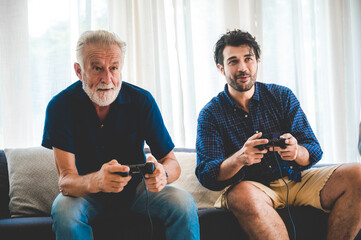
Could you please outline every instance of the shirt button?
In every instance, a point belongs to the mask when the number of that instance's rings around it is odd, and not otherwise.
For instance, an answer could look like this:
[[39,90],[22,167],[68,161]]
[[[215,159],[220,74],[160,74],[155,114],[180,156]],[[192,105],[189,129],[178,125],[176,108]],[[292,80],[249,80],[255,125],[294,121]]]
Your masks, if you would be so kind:
[[272,168],[272,165],[267,166],[270,168]]
[[293,166],[290,166],[290,169],[293,169]]
[[100,127],[103,128],[104,126],[104,124],[101,124]]
[[246,118],[249,116],[246,114],[245,117]]
[[234,112],[238,111],[236,110],[238,109],[234,108]]

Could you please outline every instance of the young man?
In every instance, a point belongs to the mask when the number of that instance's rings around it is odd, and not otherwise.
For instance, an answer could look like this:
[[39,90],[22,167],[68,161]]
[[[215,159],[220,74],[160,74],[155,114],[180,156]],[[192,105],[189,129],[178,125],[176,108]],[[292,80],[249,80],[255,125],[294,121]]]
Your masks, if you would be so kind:
[[[218,68],[227,81],[224,91],[210,101],[199,114],[196,145],[198,161],[196,172],[199,181],[206,187],[212,190],[225,190],[216,205],[232,211],[251,239],[289,239],[285,225],[275,209],[285,207],[287,202],[296,206],[309,205],[329,213],[327,239],[353,239],[361,228],[361,164],[345,164],[322,168],[309,168],[322,158],[322,150],[294,94],[288,88],[274,84],[256,83],[260,51],[259,45],[249,33],[238,30],[226,32],[218,41],[215,47],[214,58]],[[273,145],[264,149],[255,146],[267,144],[273,138],[284,139],[286,145],[281,147]],[[286,186],[281,178],[282,174],[290,189],[288,201]]]
[[[75,73],[81,80],[73,84],[53,98],[48,105],[42,146],[53,149],[59,177],[59,187],[61,192],[55,200],[52,209],[53,227],[57,239],[93,239],[92,230],[88,222],[102,214],[115,214],[120,216],[126,211],[137,212],[146,215],[146,192],[140,175],[122,176],[116,173],[130,171],[128,164],[139,164],[152,161],[155,166],[154,174],[145,174],[145,182],[149,191],[149,214],[164,221],[167,239],[199,239],[199,229],[196,205],[191,195],[182,190],[166,185],[178,179],[181,170],[173,152],[174,145],[163,122],[161,114],[155,101],[149,92],[128,83],[122,82],[121,75],[126,45],[115,34],[100,30],[84,32],[77,43],[77,57],[78,63],[74,64]],[[145,160],[144,141],[148,144],[153,155]]]

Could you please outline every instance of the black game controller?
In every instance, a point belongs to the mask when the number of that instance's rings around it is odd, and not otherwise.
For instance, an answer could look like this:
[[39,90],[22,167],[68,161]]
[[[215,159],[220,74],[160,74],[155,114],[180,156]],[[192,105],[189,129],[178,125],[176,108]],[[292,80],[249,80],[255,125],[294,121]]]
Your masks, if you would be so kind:
[[128,165],[128,166],[130,169],[130,171],[128,172],[117,172],[115,173],[123,177],[127,177],[129,175],[142,174],[142,175],[147,174],[151,174],[154,172],[155,168],[154,163],[152,162],[147,162],[143,164]]
[[274,139],[268,140],[270,141],[266,144],[264,144],[253,146],[256,148],[260,150],[268,149],[270,147],[282,147],[280,148],[285,149],[287,146],[286,142],[285,144],[286,138],[282,138],[280,139]]

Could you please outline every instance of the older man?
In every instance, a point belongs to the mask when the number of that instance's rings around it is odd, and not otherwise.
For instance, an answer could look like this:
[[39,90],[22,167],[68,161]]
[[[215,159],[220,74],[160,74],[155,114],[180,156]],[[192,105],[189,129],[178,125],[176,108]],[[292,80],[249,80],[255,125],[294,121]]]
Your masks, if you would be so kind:
[[[88,223],[101,214],[115,214],[120,216],[126,211],[137,212],[146,215],[146,191],[142,183],[144,180],[149,191],[149,214],[162,220],[166,228],[167,239],[199,239],[199,228],[196,208],[193,198],[184,191],[167,185],[178,178],[181,170],[173,152],[174,145],[163,122],[158,106],[149,92],[128,83],[122,82],[121,73],[126,45],[115,34],[100,30],[84,32],[77,43],[77,57],[78,63],[74,64],[75,73],[80,79],[53,98],[47,108],[42,146],[53,149],[59,177],[59,187],[61,192],[55,200],[52,207],[53,229],[58,239],[92,239],[92,230]],[[130,172],[127,165],[144,163],[153,162],[156,170],[151,174],[145,174],[143,181],[141,175],[121,176],[120,172]],[[143,149],[145,140],[149,146],[153,155],[146,159]]]

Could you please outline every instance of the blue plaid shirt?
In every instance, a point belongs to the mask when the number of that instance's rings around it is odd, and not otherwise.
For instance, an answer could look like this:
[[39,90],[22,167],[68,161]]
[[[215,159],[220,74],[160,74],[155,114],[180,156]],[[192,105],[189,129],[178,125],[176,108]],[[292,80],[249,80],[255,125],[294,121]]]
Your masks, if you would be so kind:
[[[212,99],[200,112],[198,121],[196,147],[197,151],[197,161],[196,174],[201,184],[207,188],[214,190],[220,190],[228,186],[243,180],[250,180],[259,182],[267,185],[271,182],[281,177],[277,161],[279,162],[282,170],[283,176],[287,176],[292,180],[297,181],[301,181],[301,171],[309,168],[321,159],[323,153],[317,139],[314,134],[296,97],[291,90],[285,87],[274,84],[268,84],[256,82],[254,94],[249,104],[249,113],[239,108],[232,99],[229,94],[227,84],[225,90]],[[225,181],[217,181],[217,177],[219,173],[220,165],[222,162],[243,147],[248,138],[255,134],[256,131],[263,133],[262,138],[272,139],[286,133],[292,134],[297,140],[298,144],[302,145],[309,151],[310,157],[310,164],[307,166],[300,166],[294,161],[283,161],[277,153],[275,160],[275,155],[272,151],[265,154],[261,162],[250,166],[245,166],[236,174],[231,178]]]

